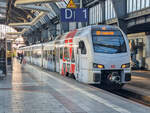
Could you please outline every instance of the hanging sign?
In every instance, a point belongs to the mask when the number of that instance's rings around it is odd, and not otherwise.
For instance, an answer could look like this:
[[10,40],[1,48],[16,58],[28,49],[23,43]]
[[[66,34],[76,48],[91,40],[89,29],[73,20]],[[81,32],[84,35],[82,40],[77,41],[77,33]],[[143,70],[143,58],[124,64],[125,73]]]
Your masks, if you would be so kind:
[[84,8],[78,8],[74,9],[70,8],[62,8],[61,11],[61,22],[88,22],[88,9]]
[[73,0],[70,0],[68,4],[67,3],[67,8],[77,8],[77,7]]

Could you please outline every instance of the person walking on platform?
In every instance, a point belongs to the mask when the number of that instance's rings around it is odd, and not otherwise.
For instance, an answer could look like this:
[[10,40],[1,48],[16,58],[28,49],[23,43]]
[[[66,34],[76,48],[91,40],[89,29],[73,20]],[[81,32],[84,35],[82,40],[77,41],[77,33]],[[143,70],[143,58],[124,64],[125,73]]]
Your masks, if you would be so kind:
[[20,56],[20,64],[22,64],[24,56],[23,57],[23,53],[21,53]]

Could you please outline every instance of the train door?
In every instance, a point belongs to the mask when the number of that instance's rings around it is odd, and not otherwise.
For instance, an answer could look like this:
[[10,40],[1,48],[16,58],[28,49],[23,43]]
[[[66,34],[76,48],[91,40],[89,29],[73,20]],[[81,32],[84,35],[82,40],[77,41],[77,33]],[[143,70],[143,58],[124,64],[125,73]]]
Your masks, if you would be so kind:
[[41,67],[43,67],[43,60],[44,56],[42,55],[44,54],[43,52],[43,48],[44,48],[42,43],[41,52]]
[[59,60],[60,56],[60,48],[56,48],[56,72],[59,72],[60,68],[60,64]]
[[54,48],[53,53],[53,71],[56,72],[56,56],[57,58],[56,53],[56,48]]
[[75,68],[76,70],[75,77],[78,81],[80,74],[80,57],[81,51],[78,47],[77,49],[76,52],[76,56],[75,65],[76,63]]
[[59,71],[61,75],[64,75],[63,64],[63,47],[61,47],[60,50],[59,54],[60,52],[59,57],[60,55],[59,59],[60,57],[59,64],[60,70]]
[[32,52],[31,48],[28,49],[30,49],[29,53],[30,51],[30,63],[32,63]]
[[[77,66],[76,64],[76,68],[77,74],[76,72],[77,76],[76,74],[76,79],[80,80],[78,81],[83,81],[83,82],[87,79],[85,77],[88,75],[86,68],[88,65],[87,56],[86,58],[86,53],[87,53],[84,41],[80,41],[79,44],[79,48],[77,49],[76,62]],[[86,76],[84,76],[85,74]]]

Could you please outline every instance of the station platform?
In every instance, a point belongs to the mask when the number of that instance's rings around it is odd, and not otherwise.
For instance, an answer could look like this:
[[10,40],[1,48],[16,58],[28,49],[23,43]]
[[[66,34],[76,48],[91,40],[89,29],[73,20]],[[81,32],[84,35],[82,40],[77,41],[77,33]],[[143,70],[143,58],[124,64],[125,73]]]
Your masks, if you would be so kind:
[[28,64],[22,65],[15,59],[14,58],[13,65],[13,70],[9,71],[8,75],[5,80],[0,81],[0,113],[150,113],[150,108],[144,105],[135,102],[116,95],[106,91],[89,85],[83,84],[69,78],[63,77],[57,74],[58,73],[53,73]]

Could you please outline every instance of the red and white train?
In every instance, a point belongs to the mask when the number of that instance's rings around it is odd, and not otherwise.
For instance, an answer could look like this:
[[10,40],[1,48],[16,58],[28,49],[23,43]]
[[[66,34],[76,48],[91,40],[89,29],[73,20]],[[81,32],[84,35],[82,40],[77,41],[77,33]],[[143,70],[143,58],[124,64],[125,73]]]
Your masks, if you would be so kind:
[[49,70],[52,71],[57,72],[64,76],[70,76],[81,82],[91,84],[97,84],[106,83],[107,85],[120,87],[121,86],[131,80],[130,59],[130,51],[127,37],[126,36],[119,28],[114,26],[98,25],[92,25],[94,26],[90,26],[83,28],[74,30],[57,37],[54,41],[46,43],[29,46],[20,49],[24,51],[24,57],[28,63],[34,64]]

